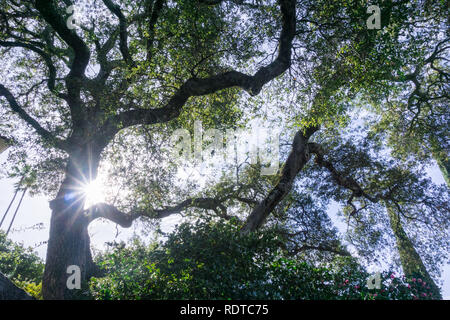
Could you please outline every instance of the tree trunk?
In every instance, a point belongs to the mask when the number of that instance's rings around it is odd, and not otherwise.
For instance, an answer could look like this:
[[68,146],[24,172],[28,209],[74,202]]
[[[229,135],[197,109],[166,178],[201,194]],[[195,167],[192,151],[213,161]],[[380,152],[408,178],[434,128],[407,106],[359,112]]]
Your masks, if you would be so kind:
[[[85,196],[82,192],[83,185],[94,179],[97,173],[100,151],[93,152],[91,147],[84,147],[70,155],[66,171],[66,177],[60,188],[56,199],[49,203],[52,210],[50,230],[42,290],[44,299],[79,299],[86,296],[86,285],[89,278],[95,274],[97,269],[92,260],[90,249],[90,241],[88,233],[88,226],[89,222],[84,211]],[[68,267],[74,265],[79,267],[81,272],[81,289],[68,289],[67,280],[73,273],[68,273]]]
[[0,274],[0,300],[36,300],[26,292],[23,290],[17,287],[14,283],[1,273]]
[[401,263],[404,274],[408,277],[420,277],[429,284],[436,298],[442,299],[439,288],[429,274],[420,256],[415,249],[411,241],[403,228],[400,218],[394,209],[388,205],[386,207],[390,222],[391,227],[396,239],[397,249],[399,253]]
[[449,186],[450,188],[450,179],[449,175],[450,171],[450,160],[446,151],[441,148],[435,148],[432,153],[434,158],[438,165],[445,181],[448,187]]
[[265,198],[256,205],[248,217],[245,224],[242,228],[241,233],[247,234],[256,230],[264,224],[269,215],[291,190],[296,177],[310,159],[308,144],[309,139],[320,127],[309,127],[303,133],[303,129],[298,130],[293,141],[292,148],[284,165],[281,171],[281,176],[278,182]]
[[8,140],[5,138],[1,136],[0,137],[0,154],[7,149],[8,149],[9,145]]

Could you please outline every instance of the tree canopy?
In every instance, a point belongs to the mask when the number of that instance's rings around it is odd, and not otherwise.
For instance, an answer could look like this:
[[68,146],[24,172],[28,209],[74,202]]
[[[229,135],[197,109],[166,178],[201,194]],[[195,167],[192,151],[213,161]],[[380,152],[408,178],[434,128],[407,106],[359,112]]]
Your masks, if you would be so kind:
[[[313,278],[332,276],[305,264],[317,265],[334,262],[338,256],[358,258],[358,267],[388,257],[398,272],[401,268],[406,277],[419,277],[428,283],[435,298],[441,297],[437,279],[450,251],[448,111],[449,39],[447,1],[377,0],[370,4],[380,7],[380,28],[368,28],[367,1],[225,0],[147,0],[137,3],[129,0],[59,1],[36,0],[25,2],[7,0],[0,3],[0,54],[4,67],[0,71],[0,135],[10,141],[9,157],[1,172],[8,176],[22,175],[30,192],[49,196],[52,213],[45,271],[43,277],[43,297],[50,300],[79,297],[66,287],[67,267],[74,264],[81,268],[83,286],[87,288],[90,278],[106,275],[92,257],[88,227],[93,220],[106,219],[126,228],[139,222],[147,234],[158,229],[158,220],[178,213],[186,224],[165,244],[169,248],[182,237],[195,237],[188,228],[197,221],[234,222],[243,238],[242,248],[261,229],[285,239],[276,245],[289,257],[286,278],[296,282],[291,266],[302,268]],[[234,133],[256,124],[268,128],[280,154],[271,149],[280,165],[274,175],[263,174],[266,163],[252,160],[252,153],[233,145]],[[237,277],[223,295],[218,291],[208,297],[241,297],[234,293],[236,282],[260,282],[258,297],[265,291],[258,272],[269,272],[278,259],[272,238],[266,246],[272,254],[249,279]],[[99,279],[96,295],[106,297],[186,297],[148,281],[162,290],[156,293],[104,292]],[[204,296],[200,289],[211,276],[202,275],[195,284],[188,282],[194,271],[189,263],[181,265],[176,281],[186,281],[190,294]],[[192,159],[181,158],[172,139],[182,129],[195,139]],[[86,203],[86,185],[102,176],[106,195],[104,202]],[[335,202],[348,229],[343,234],[335,228],[329,207]],[[426,169],[436,163],[448,185],[437,185],[426,175]],[[151,255],[151,259],[168,258],[157,248],[150,252],[138,246],[129,254]],[[136,263],[132,260],[111,265],[112,280],[123,265]],[[250,269],[256,264],[245,258],[252,246],[238,253]],[[166,281],[169,273],[144,264]],[[323,297],[295,293],[282,297],[295,298]],[[211,150],[212,142],[232,148],[225,150]],[[224,136],[207,135],[214,128]],[[182,247],[178,255],[188,254],[190,248]],[[243,136],[237,135],[237,143],[248,142]],[[275,289],[272,298],[282,298]],[[118,258],[129,251],[117,251]],[[205,130],[197,128],[200,120]],[[280,131],[279,142],[274,131]]]

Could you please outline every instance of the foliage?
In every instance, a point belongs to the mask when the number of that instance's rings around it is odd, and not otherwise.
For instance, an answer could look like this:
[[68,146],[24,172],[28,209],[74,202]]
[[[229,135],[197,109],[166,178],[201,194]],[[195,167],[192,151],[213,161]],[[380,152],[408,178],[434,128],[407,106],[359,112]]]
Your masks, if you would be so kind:
[[41,300],[43,299],[42,292],[42,282],[37,283],[35,282],[28,281],[22,280],[13,280],[14,284],[20,288],[24,290],[29,294],[36,299]]
[[405,278],[396,277],[391,273],[385,272],[381,275],[382,283],[381,289],[367,289],[366,283],[369,273],[351,257],[336,257],[332,262],[315,265],[303,261],[300,257],[288,256],[280,247],[281,239],[275,229],[258,232],[245,236],[240,234],[236,223],[228,223],[208,221],[197,221],[195,225],[183,224],[167,237],[167,241],[147,246],[137,239],[128,245],[118,244],[108,252],[97,257],[101,265],[108,274],[102,278],[93,278],[91,282],[91,291],[94,299],[237,299],[430,299],[429,288],[418,279],[413,279],[410,285]]
[[25,248],[23,245],[15,243],[6,237],[4,232],[0,231],[0,272],[2,273],[11,280],[19,287],[23,289],[36,298],[41,298],[41,283],[44,267],[42,260],[33,252],[32,248]]
[[[153,228],[156,219],[181,212],[187,220],[214,216],[225,220],[236,219],[236,225],[183,224],[166,242],[148,248],[139,243],[104,256],[102,262],[111,272],[108,278],[95,280],[96,296],[130,298],[173,297],[210,297],[219,298],[259,297],[304,298],[354,297],[339,288],[341,273],[323,263],[336,263],[334,254],[345,254],[341,239],[329,216],[328,206],[334,201],[342,206],[341,218],[347,222],[346,240],[356,247],[360,264],[382,252],[406,252],[398,239],[414,253],[414,264],[424,266],[435,279],[450,249],[448,186],[437,186],[423,173],[435,159],[448,183],[450,166],[448,154],[448,9],[445,1],[373,0],[381,9],[381,30],[369,30],[366,25],[368,1],[342,0],[276,0],[252,1],[159,0],[45,1],[19,2],[11,0],[0,2],[0,54],[5,68],[0,70],[0,134],[13,141],[7,162],[0,171],[11,178],[24,175],[29,191],[66,200],[63,218],[56,219],[59,201],[52,202],[52,224],[48,248],[63,248],[49,252],[47,267],[58,273],[58,281],[49,281],[49,285],[64,283],[64,262],[90,260],[88,236],[79,231],[100,216],[129,228],[135,220]],[[173,158],[170,136],[181,127],[192,133],[195,121],[200,119],[206,128],[233,129],[266,119],[272,128],[283,128],[288,142],[281,152],[281,161],[293,154],[303,161],[301,172],[290,170],[289,161],[275,176],[261,176],[259,164],[249,164],[243,157],[223,170],[222,176]],[[84,185],[99,176],[106,176],[107,202],[84,211]],[[243,221],[251,221],[252,215],[267,203],[266,230],[242,237],[235,230]],[[72,30],[67,26],[69,4],[84,8],[80,26]],[[292,143],[293,130],[318,129],[301,144]],[[352,122],[360,112],[372,116],[359,132],[353,132]],[[299,269],[306,275],[314,290],[299,280]],[[88,245],[71,247],[66,245],[78,240]],[[78,229],[70,228],[77,220],[84,226]],[[149,291],[138,286],[142,279]],[[49,296],[58,289],[48,288]],[[317,144],[325,151],[319,155]],[[391,218],[385,213],[391,207]]]

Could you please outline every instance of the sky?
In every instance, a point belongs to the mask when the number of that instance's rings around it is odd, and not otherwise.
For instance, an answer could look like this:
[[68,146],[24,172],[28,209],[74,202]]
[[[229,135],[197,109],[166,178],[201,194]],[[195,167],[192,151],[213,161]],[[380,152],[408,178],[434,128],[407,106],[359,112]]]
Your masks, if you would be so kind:
[[[35,248],[35,252],[45,261],[46,250],[46,246],[44,242],[48,240],[51,212],[48,203],[49,199],[42,196],[31,197],[26,193],[9,235],[10,240],[21,243],[26,246]],[[91,237],[91,243],[95,250],[101,250],[106,248],[106,242],[126,240],[132,237],[137,230],[135,226],[127,229],[117,227],[113,222],[103,221],[94,221],[89,228],[89,233]],[[0,179],[0,212],[2,217],[14,194],[14,184],[17,180],[5,178],[7,179]],[[443,285],[443,298],[450,301],[450,264],[447,264],[444,268],[442,275]],[[169,232],[173,229],[175,224],[179,221],[179,217],[175,215],[163,219],[161,225],[162,232]],[[345,230],[345,224],[337,219],[337,214],[338,206],[332,206],[329,211],[329,215],[338,229],[342,231]],[[18,195],[1,227],[3,231],[7,230],[21,194]],[[437,167],[428,169],[428,173],[437,184],[445,182]],[[0,164],[6,162],[8,151],[4,151],[0,156]],[[43,224],[41,228],[31,228],[41,223]]]

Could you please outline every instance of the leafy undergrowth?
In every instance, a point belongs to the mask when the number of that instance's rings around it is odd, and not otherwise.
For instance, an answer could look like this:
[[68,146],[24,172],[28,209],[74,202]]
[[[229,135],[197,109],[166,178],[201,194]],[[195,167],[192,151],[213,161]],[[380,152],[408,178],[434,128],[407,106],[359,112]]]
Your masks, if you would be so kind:
[[127,245],[119,244],[97,258],[100,265],[107,273],[106,277],[92,279],[90,286],[93,298],[101,300],[128,299],[294,299],[315,299],[328,300],[332,299],[397,300],[433,299],[436,295],[420,277],[409,278],[387,271],[380,273],[380,288],[368,289],[366,280],[371,276],[353,257],[336,257],[330,262],[314,265],[298,257],[290,257],[280,249],[280,240],[275,230],[267,230],[244,236],[240,234],[237,226],[230,223],[215,223],[204,221],[194,224],[183,224],[162,243],[158,243],[148,246],[137,240]]

